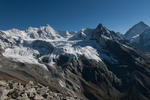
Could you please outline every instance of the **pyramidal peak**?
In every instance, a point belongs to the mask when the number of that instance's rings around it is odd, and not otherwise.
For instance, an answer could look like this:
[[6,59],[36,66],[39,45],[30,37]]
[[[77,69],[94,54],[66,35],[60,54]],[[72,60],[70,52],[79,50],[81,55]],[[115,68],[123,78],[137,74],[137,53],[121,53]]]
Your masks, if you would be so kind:
[[105,27],[101,24],[100,24],[95,28],[101,30],[105,29]]
[[147,25],[142,21],[141,21],[136,25]]
[[142,21],[140,21],[140,22],[133,26],[134,27],[142,27],[149,28],[149,26]]
[[47,24],[43,27],[51,29],[55,30],[54,29],[51,25]]
[[34,27],[30,27],[32,26],[29,27],[24,31],[28,33],[35,31],[38,31],[38,28]]
[[103,34],[106,34],[104,35],[109,34],[110,34],[110,32],[106,27],[101,24],[99,24],[96,28],[96,32]]
[[44,26],[42,26],[38,29],[37,34],[42,38],[47,39],[45,38],[49,38],[53,39],[57,37],[58,36],[56,36],[58,32],[49,25],[47,24]]
[[148,25],[147,25],[142,21],[140,21],[140,22],[136,24],[128,30],[125,34],[125,38],[129,40],[136,36],[137,35],[143,33],[146,29],[150,28]]
[[49,31],[55,31],[55,29],[48,24],[44,25],[46,26],[42,26],[38,29],[42,30]]

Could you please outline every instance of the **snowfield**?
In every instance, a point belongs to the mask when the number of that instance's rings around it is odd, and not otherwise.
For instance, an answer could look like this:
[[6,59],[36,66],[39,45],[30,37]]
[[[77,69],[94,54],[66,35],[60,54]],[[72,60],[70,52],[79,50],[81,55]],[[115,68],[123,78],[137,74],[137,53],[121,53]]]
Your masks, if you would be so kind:
[[54,59],[56,59],[61,55],[65,55],[69,57],[70,59],[74,58],[78,58],[79,56],[83,55],[89,59],[92,59],[98,61],[102,61],[100,55],[101,48],[100,47],[97,43],[91,40],[90,41],[91,33],[92,29],[83,29],[79,32],[58,31],[54,30],[51,26],[48,25],[38,28],[35,28],[29,27],[27,30],[23,31],[16,29],[14,29],[6,31],[1,31],[6,34],[1,35],[2,38],[6,38],[9,40],[4,42],[5,41],[0,40],[3,49],[4,47],[5,49],[5,53],[4,51],[3,56],[8,57],[21,62],[24,62],[36,64],[41,64],[39,61],[45,58],[49,59],[47,63],[51,65],[55,64]]

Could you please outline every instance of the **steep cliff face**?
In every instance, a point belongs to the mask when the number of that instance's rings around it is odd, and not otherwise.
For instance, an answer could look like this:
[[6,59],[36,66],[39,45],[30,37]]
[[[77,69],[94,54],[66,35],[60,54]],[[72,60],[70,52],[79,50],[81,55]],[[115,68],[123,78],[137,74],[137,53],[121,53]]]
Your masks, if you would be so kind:
[[34,28],[30,27],[28,30],[24,31],[17,30],[15,29],[7,31],[1,31],[0,38],[1,49],[0,56],[0,79],[15,80],[20,81],[25,83],[31,80],[36,83],[39,83],[50,87],[54,90],[63,94],[68,95],[75,98],[83,100],[134,100],[132,99],[146,100],[150,99],[149,94],[150,96],[150,64],[149,57],[145,56],[143,52],[137,49],[128,42],[119,36],[114,32],[109,30],[100,23],[95,29],[83,29],[79,32],[57,31],[52,28],[48,25],[40,28]]

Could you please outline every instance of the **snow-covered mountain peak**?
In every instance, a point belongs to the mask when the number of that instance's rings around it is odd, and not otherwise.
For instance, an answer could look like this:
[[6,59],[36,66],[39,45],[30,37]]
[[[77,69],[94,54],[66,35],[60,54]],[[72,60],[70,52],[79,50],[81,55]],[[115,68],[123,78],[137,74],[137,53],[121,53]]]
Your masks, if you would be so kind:
[[141,20],[138,24],[144,25],[146,24],[142,21]]
[[31,26],[29,27],[25,30],[25,32],[30,33],[31,32],[38,31],[38,28],[32,27]]
[[142,21],[138,23],[128,30],[125,34],[125,38],[129,40],[134,38],[136,35],[140,34],[146,30],[146,29],[150,28],[148,25],[147,25]]
[[56,30],[55,30],[48,24],[46,24],[45,29],[45,30],[47,33],[56,34],[57,33]]
[[142,21],[140,22],[139,23],[135,25],[131,28],[129,30],[124,36],[124,37],[137,47],[144,51],[149,52],[150,50],[150,27],[143,22]]
[[[7,33],[11,34],[11,35],[18,35],[24,31],[15,28],[13,28],[7,31]],[[6,32],[6,31],[5,32]]]

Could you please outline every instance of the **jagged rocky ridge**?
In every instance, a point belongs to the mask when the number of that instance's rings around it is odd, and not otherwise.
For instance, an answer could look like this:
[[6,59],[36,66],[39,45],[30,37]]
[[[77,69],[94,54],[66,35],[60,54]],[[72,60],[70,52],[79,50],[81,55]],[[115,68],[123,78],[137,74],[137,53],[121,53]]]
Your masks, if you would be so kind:
[[84,29],[79,32],[57,31],[52,28],[48,25],[44,27],[38,28],[30,28],[24,31],[17,30],[15,29],[7,31],[1,31],[0,39],[1,41],[0,70],[1,74],[0,79],[16,80],[20,81],[27,82],[31,80],[37,83],[39,83],[50,87],[56,91],[70,95],[72,97],[76,97],[82,100],[146,100],[150,99],[149,94],[150,96],[150,74],[149,63],[150,65],[149,57],[145,56],[144,53],[133,46],[130,43],[119,36],[114,32],[109,30],[101,24],[99,24],[96,29]]

